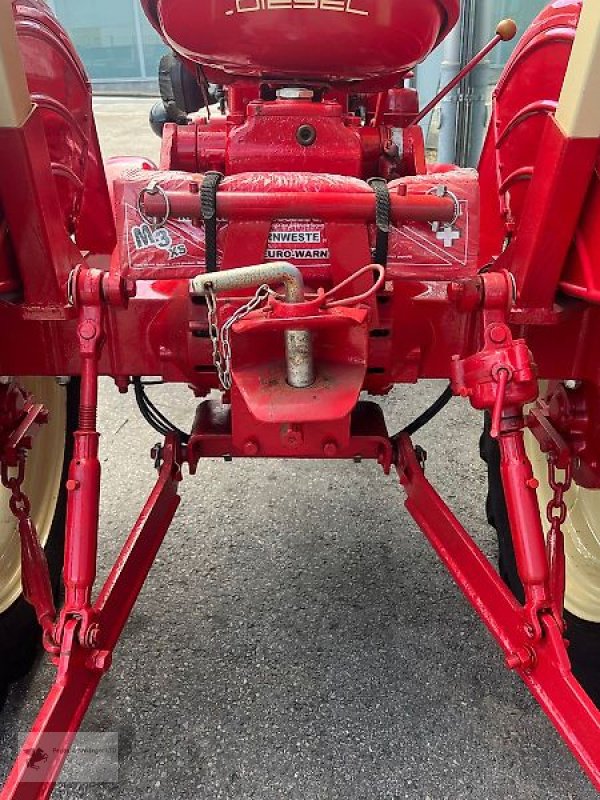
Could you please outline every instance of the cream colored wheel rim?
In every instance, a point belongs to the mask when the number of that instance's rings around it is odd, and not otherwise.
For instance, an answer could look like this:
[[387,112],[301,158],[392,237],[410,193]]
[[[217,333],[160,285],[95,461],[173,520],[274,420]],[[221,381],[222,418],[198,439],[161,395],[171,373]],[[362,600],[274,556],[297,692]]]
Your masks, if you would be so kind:
[[[32,393],[38,402],[43,402],[50,413],[49,421],[35,437],[33,447],[28,457],[24,490],[31,500],[32,516],[41,541],[44,546],[50,535],[60,488],[64,459],[66,427],[66,389],[58,385],[54,377],[16,379],[22,386]],[[18,598],[21,593],[20,544],[15,520],[8,507],[9,492],[2,488],[0,492],[0,613],[6,611]]]
[[[592,622],[600,622],[600,491],[583,489],[575,485],[566,497],[569,514],[563,529],[565,538],[566,577],[565,608],[576,616]],[[543,529],[547,532],[549,525],[546,514],[547,505],[552,496],[548,482],[547,461],[533,436],[528,433],[527,440],[527,448],[536,477],[540,483],[538,493]]]

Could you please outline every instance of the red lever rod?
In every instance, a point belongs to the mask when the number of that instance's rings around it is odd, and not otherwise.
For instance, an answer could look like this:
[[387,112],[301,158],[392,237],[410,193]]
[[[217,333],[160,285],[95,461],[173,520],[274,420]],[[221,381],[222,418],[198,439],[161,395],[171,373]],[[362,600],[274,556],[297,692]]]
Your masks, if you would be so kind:
[[[354,192],[350,193],[330,192],[233,192],[222,191],[217,194],[217,216],[222,219],[270,220],[279,218],[300,219],[313,218],[367,222],[376,220],[376,203],[374,194],[370,192]],[[391,193],[391,221],[451,222],[456,216],[455,202],[452,198],[423,194],[402,195]],[[162,191],[154,193],[146,192],[141,201],[142,211],[149,217],[161,219],[167,217],[201,219],[200,197],[192,192],[176,191]]]
[[446,96],[501,42],[511,41],[516,36],[518,28],[514,20],[510,19],[505,19],[498,24],[494,38],[458,73],[452,81],[416,115],[412,122],[413,125],[419,124],[438,104]]

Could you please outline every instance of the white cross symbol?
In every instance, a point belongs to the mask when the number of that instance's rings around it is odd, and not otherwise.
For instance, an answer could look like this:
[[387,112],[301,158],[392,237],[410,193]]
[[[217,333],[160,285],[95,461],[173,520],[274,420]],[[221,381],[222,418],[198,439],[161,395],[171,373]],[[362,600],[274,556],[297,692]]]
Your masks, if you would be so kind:
[[436,236],[437,239],[443,242],[445,248],[452,248],[455,241],[461,238],[461,234],[459,230],[454,229],[451,225],[445,225],[441,230],[437,231]]

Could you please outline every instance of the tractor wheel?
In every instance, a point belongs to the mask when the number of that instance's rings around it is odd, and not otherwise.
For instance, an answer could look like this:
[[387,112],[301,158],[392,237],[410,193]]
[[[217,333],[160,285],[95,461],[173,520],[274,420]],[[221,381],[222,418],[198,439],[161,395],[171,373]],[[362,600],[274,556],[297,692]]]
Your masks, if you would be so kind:
[[[79,382],[73,379],[67,386],[60,386],[54,378],[24,378],[18,382],[49,409],[49,422],[37,434],[27,460],[24,490],[31,500],[33,520],[47,556],[53,590],[58,596],[63,558],[66,493],[65,485],[72,449],[73,433],[76,427],[79,395]],[[41,635],[33,609],[22,597],[20,567],[20,544],[15,520],[8,507],[9,491],[0,487],[0,708],[6,698],[8,685],[24,676],[32,667],[39,651]]]
[[[600,708],[600,492],[574,487],[566,497],[569,508],[569,516],[564,526],[567,575],[565,606],[566,636],[570,643],[569,650],[573,673],[595,704]],[[480,450],[488,469],[487,517],[490,524],[496,529],[498,540],[499,574],[521,604],[524,600],[523,588],[519,580],[500,471],[500,455],[498,443],[490,436],[490,421],[488,416],[481,439]],[[528,443],[528,453],[540,485],[538,492],[543,521],[546,519],[545,509],[551,495],[547,480],[547,462],[532,438]]]

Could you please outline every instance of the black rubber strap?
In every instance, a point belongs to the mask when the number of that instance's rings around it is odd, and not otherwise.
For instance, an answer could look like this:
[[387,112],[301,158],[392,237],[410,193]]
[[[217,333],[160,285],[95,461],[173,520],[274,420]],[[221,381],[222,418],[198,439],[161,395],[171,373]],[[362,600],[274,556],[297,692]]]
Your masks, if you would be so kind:
[[209,171],[204,175],[204,179],[200,190],[201,212],[205,227],[206,268],[207,272],[215,272],[218,268],[217,245],[217,193],[219,185],[224,176],[220,173],[215,171]]
[[374,178],[367,181],[376,194],[376,219],[377,233],[374,262],[384,267],[387,266],[389,247],[389,236],[391,224],[391,202],[388,184],[383,178]]

